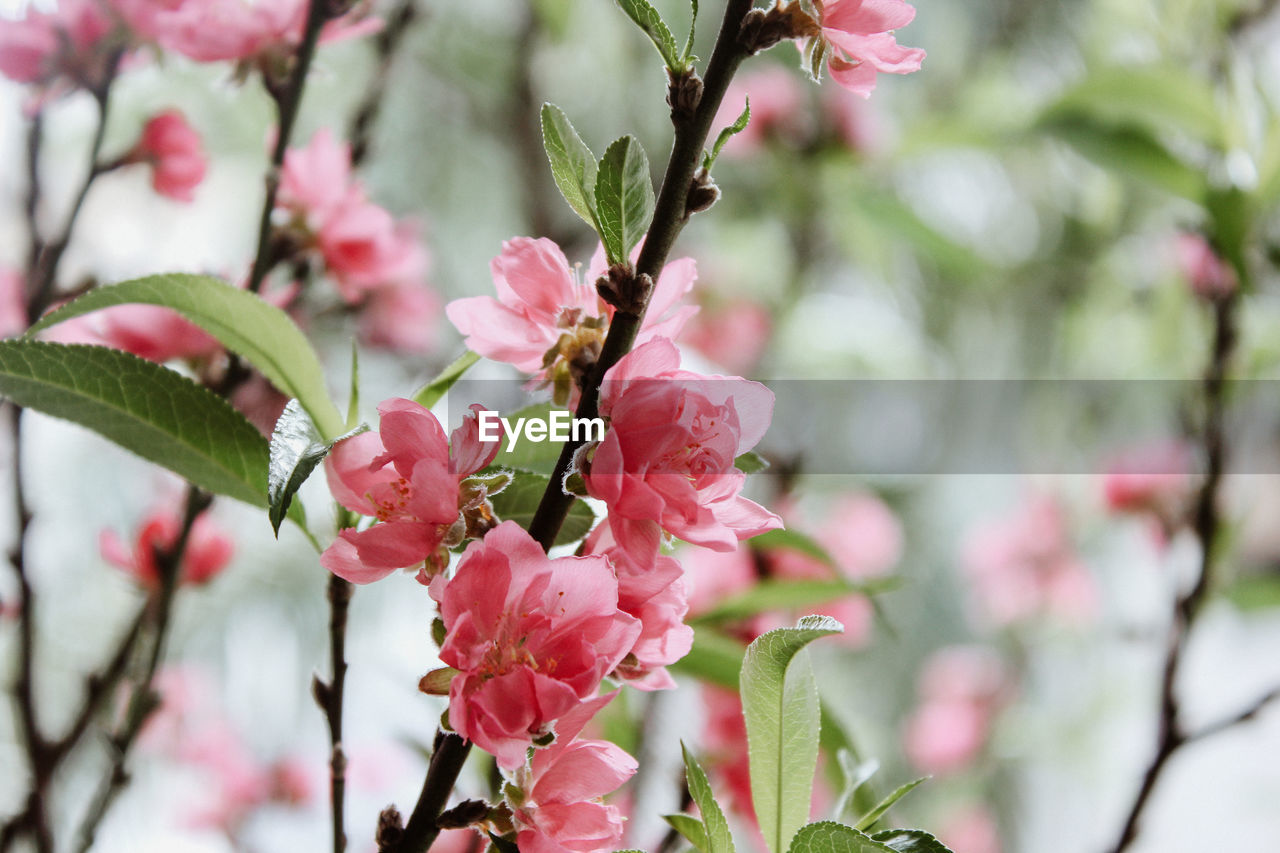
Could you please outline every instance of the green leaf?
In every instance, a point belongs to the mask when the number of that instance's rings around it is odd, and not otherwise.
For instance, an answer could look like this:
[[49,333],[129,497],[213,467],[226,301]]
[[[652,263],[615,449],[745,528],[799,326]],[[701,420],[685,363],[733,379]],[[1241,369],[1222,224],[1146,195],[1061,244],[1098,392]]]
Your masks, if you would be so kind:
[[682,62],[685,67],[689,66],[694,58],[693,53],[697,18],[699,9],[698,0],[691,0],[692,13],[689,32],[682,57]]
[[1150,132],[1138,125],[1117,125],[1099,121],[1086,115],[1067,113],[1050,115],[1040,122],[1041,128],[1069,144],[1084,156],[1119,177],[1132,176],[1160,189],[1199,203],[1207,191],[1207,180],[1200,171],[1183,162]]
[[[562,443],[550,440],[538,442],[530,441],[522,435],[514,449],[508,450],[507,438],[504,433],[499,451],[490,467],[509,469],[550,476],[562,450]],[[529,406],[504,416],[514,427],[520,418],[547,420],[552,410],[559,409],[550,403],[542,403]]]
[[[837,753],[837,759],[844,781],[839,798],[833,810],[833,817],[842,821],[855,806],[855,800],[860,789],[878,772],[880,765],[878,760],[859,762],[851,752],[841,748]],[[824,719],[824,729],[827,727]]]
[[834,569],[838,568],[834,560],[824,547],[811,537],[798,531],[789,529],[774,529],[749,539],[748,542],[751,547],[758,550],[769,550],[777,548],[789,548],[817,560]]
[[682,742],[682,750],[686,772],[686,780],[690,795],[700,812],[705,833],[707,846],[704,853],[734,853],[735,848],[726,817],[715,799],[705,772]]
[[769,463],[764,457],[754,451],[749,451],[737,457],[734,461],[734,466],[739,470],[747,474],[757,473],[769,469]]
[[871,838],[898,853],[954,853],[950,849],[932,835],[924,831],[916,829],[891,829],[874,834]]
[[359,373],[358,350],[354,339],[352,345],[351,375],[348,404],[348,409],[345,424],[345,430],[352,430],[357,426],[359,417]]
[[160,464],[205,490],[263,507],[267,502],[268,445],[265,437],[224,399],[174,371],[124,352],[100,346],[61,344],[20,339],[0,341],[0,395],[22,406],[87,427],[145,459]]
[[766,580],[721,603],[710,611],[697,617],[696,622],[714,623],[744,619],[766,611],[804,609],[853,595],[871,596],[901,586],[901,578],[886,577],[862,582],[855,582],[841,578],[806,580]]
[[628,135],[613,141],[600,161],[594,192],[599,230],[610,264],[625,264],[631,250],[645,234],[653,213],[654,197],[647,158],[639,142],[635,137]]
[[[500,519],[516,521],[523,528],[527,530],[543,494],[550,482],[550,477],[518,471],[512,481],[502,492],[489,498],[495,513]],[[567,544],[583,538],[590,530],[596,519],[590,508],[583,501],[575,500],[558,534],[554,544]]]
[[892,853],[893,849],[850,827],[830,821],[822,821],[806,825],[795,834],[789,849],[789,853]]
[[466,351],[411,397],[414,401],[428,409],[435,405],[462,376],[468,369],[479,361],[481,357],[474,352]]
[[771,853],[786,851],[792,836],[807,820],[811,805],[812,785],[817,759],[820,718],[816,684],[803,648],[815,639],[844,631],[839,622],[828,617],[811,616],[801,619],[795,628],[783,628],[768,632],[750,643],[742,664],[740,686],[747,731],[752,798],[760,828]]
[[297,400],[289,400],[276,423],[270,440],[267,500],[270,521],[277,536],[296,493],[338,441],[368,430],[367,425],[359,425],[334,441],[325,441]]
[[588,146],[584,143],[564,113],[553,104],[545,103],[541,111],[541,123],[544,147],[554,179],[561,193],[572,209],[589,225],[598,232],[599,228],[595,209],[594,194],[597,177],[597,165],[595,157]]
[[304,335],[285,312],[255,295],[208,276],[175,273],[150,276],[94,289],[42,318],[28,331],[28,337],[64,321],[96,310],[126,304],[147,304],[171,308],[212,335],[227,348],[249,362],[285,395],[297,399],[326,438],[334,438],[343,432],[343,420],[329,396],[320,362]]
[[899,787],[888,795],[872,809],[862,816],[855,824],[856,829],[864,831],[872,827],[893,804],[916,788],[930,777],[921,777]]
[[702,168],[709,172],[725,145],[733,136],[745,130],[750,118],[750,106],[748,97],[742,112],[732,124],[721,130],[710,153],[704,155]]
[[701,853],[709,853],[709,844],[705,826],[702,821],[688,814],[673,814],[664,816],[665,821]]
[[1221,145],[1224,139],[1224,126],[1211,88],[1205,80],[1185,68],[1172,65],[1155,66],[1116,66],[1098,69],[1063,94],[1048,110],[1049,114],[1084,114],[1099,122],[1115,125],[1138,125],[1153,133],[1181,131],[1211,145]]
[[734,689],[739,686],[739,675],[745,648],[738,640],[727,636],[708,626],[695,624],[694,642],[690,652],[671,666],[676,670],[709,682]]
[[656,9],[646,0],[616,0],[617,4],[651,39],[667,66],[674,72],[681,72],[685,66],[681,56],[677,52],[677,47],[674,37]]

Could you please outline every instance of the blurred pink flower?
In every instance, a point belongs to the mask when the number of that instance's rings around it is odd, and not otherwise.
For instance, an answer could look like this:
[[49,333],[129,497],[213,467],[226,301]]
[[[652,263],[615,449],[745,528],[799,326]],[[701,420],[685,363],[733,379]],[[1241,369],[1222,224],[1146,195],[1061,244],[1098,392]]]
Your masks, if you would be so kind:
[[15,270],[0,268],[0,337],[11,337],[23,333],[28,327],[24,276]]
[[855,96],[843,89],[825,88],[821,97],[823,111],[839,137],[850,150],[865,155],[875,154],[885,143],[885,130],[881,118],[872,102]]
[[623,832],[623,816],[618,807],[602,803],[603,796],[617,789],[636,772],[638,762],[619,747],[606,741],[579,739],[578,735],[592,716],[617,693],[613,693],[578,705],[557,721],[555,742],[549,747],[535,752],[526,771],[518,774],[516,782],[524,794],[524,799],[513,811],[518,834],[517,841],[521,853],[591,853],[618,848]]
[[321,556],[320,564],[344,579],[361,584],[377,581],[397,569],[413,567],[435,559],[451,528],[461,523],[459,483],[466,477],[491,463],[501,442],[480,443],[476,423],[476,405],[448,440],[436,416],[420,405],[407,399],[391,398],[378,406],[381,419],[379,432],[366,432],[339,442],[324,462],[330,489],[336,500],[351,511],[376,518],[379,522],[364,530],[345,529]]
[[949,817],[941,826],[937,834],[938,839],[956,853],[1000,853],[1001,847],[997,822],[989,810],[980,805],[971,807]]
[[44,12],[29,7],[24,17],[16,20],[0,17],[0,73],[19,83],[48,86],[56,82],[69,86],[93,85],[101,75],[106,51],[98,49],[114,29],[113,19],[100,0],[62,0],[53,11]]
[[768,344],[772,329],[772,319],[767,309],[758,303],[745,300],[739,300],[712,307],[704,304],[698,314],[692,316],[681,339],[712,361],[730,371],[739,374],[749,373],[758,363]]
[[783,525],[779,517],[741,495],[746,475],[734,467],[735,458],[758,444],[771,421],[774,397],[765,386],[736,377],[705,376],[679,369],[680,354],[672,342],[659,337],[632,350],[605,375],[600,394],[600,412],[611,425],[582,474],[589,495],[608,504],[612,532],[619,545],[642,565],[657,553],[663,531],[694,544],[725,551],[736,549],[738,541]]
[[754,811],[750,783],[747,735],[741,700],[737,691],[716,685],[703,684],[700,691],[705,715],[702,742],[704,747],[703,758],[709,773],[714,774],[718,782],[714,788],[727,790],[728,800],[721,803],[754,821]]
[[635,562],[628,553],[617,547],[606,518],[586,539],[586,553],[608,556],[618,581],[619,609],[640,621],[641,631],[634,644],[614,674],[639,689],[646,690],[674,688],[675,682],[664,668],[687,655],[692,645],[693,631],[683,620],[689,609],[682,565],[671,557],[656,555],[652,562],[645,564]]
[[178,201],[189,202],[194,199],[194,191],[204,178],[206,171],[206,159],[199,134],[187,122],[180,110],[172,109],[160,112],[148,120],[132,155],[137,160],[150,163],[153,170],[152,183],[156,193]]
[[361,318],[361,335],[374,344],[414,351],[425,349],[434,335],[431,322],[437,310],[438,301],[425,282],[431,259],[410,224],[396,221],[387,211],[368,200],[363,187],[352,174],[350,146],[336,141],[327,129],[320,129],[306,146],[286,151],[276,208],[292,216],[291,227],[299,241],[318,250],[344,301],[352,305],[364,303],[371,316]]
[[746,104],[750,103],[750,119],[745,129],[732,137],[722,150],[727,157],[751,157],[771,138],[780,138],[791,145],[800,145],[811,129],[805,89],[794,72],[779,65],[770,64],[739,73],[732,81],[713,123],[714,128],[728,127],[737,119]]
[[460,671],[450,686],[449,720],[456,731],[496,757],[499,766],[510,771],[522,765],[534,738],[552,730],[552,725],[595,693],[603,677],[614,670],[633,646],[641,628],[639,621],[618,609],[618,582],[607,559],[599,556],[548,558],[539,545],[514,522],[506,521],[467,548],[451,581],[440,575],[431,584],[447,633],[439,659]]
[[[603,250],[598,248],[582,277],[552,240],[518,237],[504,243],[501,253],[489,264],[498,298],[482,296],[454,300],[445,307],[448,318],[466,339],[466,346],[485,357],[514,365],[518,370],[563,386],[596,360],[615,309],[598,296],[595,281],[608,271]],[[688,257],[669,262],[655,284],[637,343],[642,344],[657,337],[672,337],[679,332],[697,307],[679,305],[696,280],[696,264]]]
[[[103,530],[99,537],[100,552],[107,561],[124,570],[145,587],[156,588],[159,583],[159,571],[155,551],[173,548],[180,531],[180,518],[172,510],[158,509],[149,514],[138,531],[131,550],[113,530]],[[234,550],[233,541],[220,530],[207,514],[201,514],[194,523],[184,552],[179,574],[179,583],[203,584],[215,577],[231,560]]]
[[820,6],[820,37],[832,51],[827,63],[832,77],[840,86],[867,98],[876,86],[876,73],[906,74],[920,69],[926,51],[899,46],[891,31],[909,24],[915,16],[915,8],[902,0],[828,0]]
[[359,326],[361,340],[370,345],[406,353],[426,354],[437,341],[437,322],[443,310],[438,295],[419,278],[411,278],[400,282],[396,282],[371,292],[360,313]]
[[1086,623],[1095,617],[1098,605],[1096,585],[1088,569],[1076,555],[1070,541],[1065,514],[1059,503],[1051,497],[1033,495],[1005,517],[989,520],[971,531],[964,544],[962,562],[984,616],[999,627],[1050,613],[1069,623]]
[[1192,448],[1183,441],[1163,441],[1130,448],[1111,461],[1103,480],[1103,496],[1110,512],[1146,515],[1157,521],[1162,540],[1186,523],[1190,500],[1194,485],[1195,456]]
[[[308,7],[306,0],[276,0],[252,2],[245,0],[111,0],[112,4],[139,35],[198,62],[263,59],[273,54],[282,56],[289,53],[300,43]],[[376,19],[359,21],[354,14],[327,23],[321,35],[322,43],[375,32],[381,25]]]
[[687,548],[681,550],[681,560],[686,570],[689,589],[689,605],[691,614],[700,615],[711,611],[719,604],[753,587],[760,579],[752,549],[748,545],[741,544],[731,551],[716,551],[700,548]]
[[921,702],[908,719],[904,733],[906,755],[921,772],[941,775],[958,772],[972,765],[987,743],[994,718],[1009,698],[1010,690],[1007,673],[1000,659],[990,650],[971,646],[954,646],[938,650],[926,662],[919,677],[917,689]]
[[261,374],[254,371],[247,380],[233,391],[230,401],[234,408],[241,413],[261,432],[269,438],[273,432],[275,425],[287,404],[289,397],[277,389]]
[[1238,285],[1235,272],[1229,264],[1219,257],[1205,238],[1198,233],[1184,232],[1177,235],[1176,254],[1181,271],[1196,295],[1205,300],[1222,299],[1234,293]]

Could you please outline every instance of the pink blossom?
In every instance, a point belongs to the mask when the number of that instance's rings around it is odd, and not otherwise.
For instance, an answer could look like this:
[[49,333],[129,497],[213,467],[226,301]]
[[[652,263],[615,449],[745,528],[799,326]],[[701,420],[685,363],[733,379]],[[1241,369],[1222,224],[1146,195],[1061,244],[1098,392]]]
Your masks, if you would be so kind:
[[[104,559],[124,570],[145,587],[156,588],[160,578],[155,551],[172,548],[176,542],[180,531],[180,518],[170,510],[158,509],[149,514],[137,534],[132,550],[111,530],[101,531],[99,538],[100,551]],[[184,552],[178,580],[183,583],[203,584],[215,577],[230,561],[234,551],[232,540],[221,532],[209,516],[201,514],[194,523]]]
[[390,314],[407,308],[415,313],[381,329],[378,319],[366,321],[366,334],[372,333],[379,343],[394,341],[422,348],[426,335],[409,327],[434,309],[435,298],[423,283],[431,260],[411,226],[395,220],[386,210],[368,200],[363,187],[352,174],[349,144],[337,142],[326,128],[319,130],[305,147],[288,149],[284,159],[276,208],[292,217],[289,227],[301,243],[318,249],[345,302],[354,305],[368,298],[377,317],[386,322]]
[[14,270],[0,268],[0,337],[11,337],[23,333],[28,325],[24,276]]
[[851,151],[864,155],[872,155],[884,147],[886,134],[882,119],[870,101],[855,96],[846,90],[826,88],[823,92],[821,100],[823,111],[838,137]]
[[[250,2],[243,0],[112,0],[112,4],[139,35],[198,62],[211,62],[233,60],[265,60],[290,54],[301,41],[308,5],[307,0],[277,0]],[[377,20],[356,21],[352,15],[327,23],[321,34],[321,42],[328,42],[376,31],[381,25]]]
[[634,645],[641,628],[639,621],[618,609],[618,581],[607,558],[599,556],[548,558],[539,545],[514,522],[506,521],[467,548],[450,582],[438,576],[432,586],[447,633],[439,658],[461,672],[451,683],[449,713],[454,730],[495,756],[499,765],[508,771],[520,766],[534,738],[551,731],[553,724],[593,695],[604,677],[615,669]]
[[768,344],[772,330],[772,318],[767,309],[758,303],[746,300],[738,300],[718,306],[703,305],[701,311],[690,319],[682,337],[683,341],[717,364],[735,373],[746,374],[757,365]]
[[406,353],[424,354],[430,351],[437,339],[436,327],[442,308],[438,294],[420,281],[407,281],[389,285],[372,292],[360,312],[359,327],[361,340],[370,345]]
[[603,796],[617,789],[635,773],[638,765],[634,758],[610,742],[577,738],[583,727],[594,714],[615,696],[616,692],[580,704],[561,718],[556,725],[556,740],[550,747],[535,752],[526,771],[517,775],[517,785],[523,790],[523,800],[513,810],[520,853],[592,853],[618,848],[623,832],[623,816],[618,807],[602,803]]
[[905,750],[911,761],[920,771],[939,775],[958,772],[972,765],[987,743],[994,717],[1009,697],[1008,677],[1002,662],[990,650],[968,646],[953,646],[936,651],[925,664],[918,682],[918,693],[922,701],[909,718],[904,732]]
[[111,307],[60,324],[41,336],[45,339],[66,342],[96,343],[119,349],[158,363],[179,359],[202,361],[214,357],[223,350],[216,339],[172,309],[151,305],[131,304]]
[[157,113],[146,124],[132,157],[150,163],[153,169],[152,184],[157,193],[177,201],[188,202],[194,200],[194,191],[204,178],[206,171],[206,159],[199,134],[188,123],[180,111],[173,109]]
[[689,604],[691,613],[699,615],[709,612],[722,602],[746,591],[756,584],[761,576],[751,549],[743,544],[730,551],[715,551],[699,548],[682,549],[681,559],[686,569],[689,588]]
[[1002,850],[997,822],[989,810],[982,806],[974,806],[952,815],[943,822],[936,836],[950,849],[958,853],[998,853]]
[[749,101],[750,119],[745,129],[733,136],[723,149],[725,155],[732,157],[748,157],[754,155],[773,136],[796,145],[801,144],[810,131],[805,92],[800,81],[794,73],[778,65],[772,64],[739,73],[732,81],[713,123],[713,127],[726,127],[735,121]]
[[692,647],[693,631],[683,620],[689,609],[682,565],[672,557],[658,555],[648,564],[637,563],[629,554],[616,546],[607,518],[586,539],[586,553],[608,556],[618,581],[619,609],[640,621],[641,631],[634,644],[614,675],[643,690],[674,688],[676,684],[664,667],[686,656]]
[[902,0],[828,0],[820,6],[820,35],[816,37],[832,51],[827,63],[832,77],[840,86],[867,98],[876,86],[876,73],[906,74],[919,70],[926,51],[916,48],[905,48],[898,45],[891,31],[909,24],[915,16],[915,8]]
[[746,476],[734,467],[735,458],[755,446],[765,432],[772,417],[773,394],[762,385],[735,377],[705,376],[679,369],[680,353],[668,339],[656,338],[623,357],[606,375],[600,393],[600,413],[611,420],[608,431],[581,474],[589,494],[609,505],[611,529],[618,544],[642,564],[658,551],[662,530],[691,543],[719,550],[734,550],[738,541],[781,526],[781,518],[741,495]]
[[1033,495],[1007,516],[988,521],[978,527],[967,537],[963,551],[963,566],[986,617],[997,625],[1006,625],[1049,613],[1071,623],[1087,622],[1096,614],[1098,595],[1092,576],[1075,554],[1069,538],[1065,515],[1059,503],[1050,497]]
[[241,413],[261,432],[269,438],[273,432],[275,425],[287,404],[289,397],[277,389],[262,375],[255,370],[245,382],[235,389],[230,398],[231,405]]
[[101,49],[114,28],[113,19],[98,0],[61,0],[54,11],[46,12],[30,9],[21,20],[11,20],[0,17],[0,73],[19,83],[47,85],[60,81],[68,85],[89,85],[95,83],[102,73],[107,51]]
[[[607,271],[603,250],[598,249],[581,278],[570,266],[561,249],[549,239],[518,237],[504,243],[501,253],[489,264],[498,298],[483,296],[454,300],[445,307],[448,318],[466,338],[466,346],[485,357],[507,363],[542,380],[565,383],[596,360],[614,310],[598,296],[594,282]],[[637,342],[642,344],[657,337],[674,337],[697,308],[678,304],[691,289],[697,274],[694,260],[683,257],[668,264],[656,282]]]
[[413,567],[434,559],[453,527],[465,523],[460,510],[460,484],[463,479],[492,462],[501,442],[480,443],[475,406],[448,441],[438,420],[429,410],[410,400],[395,398],[380,403],[380,431],[362,433],[339,443],[325,461],[330,489],[337,501],[352,512],[376,518],[378,523],[363,530],[345,529],[321,556],[321,565],[349,581],[361,584],[379,580],[397,569]]
[[1200,233],[1182,232],[1177,237],[1176,254],[1182,273],[1197,296],[1210,301],[1224,298],[1234,293],[1238,286],[1236,275],[1232,267],[1219,257],[1207,240]]
[[1113,512],[1148,516],[1157,522],[1161,541],[1186,523],[1193,485],[1194,453],[1185,442],[1169,441],[1134,447],[1113,459],[1103,479],[1103,494],[1108,509]]

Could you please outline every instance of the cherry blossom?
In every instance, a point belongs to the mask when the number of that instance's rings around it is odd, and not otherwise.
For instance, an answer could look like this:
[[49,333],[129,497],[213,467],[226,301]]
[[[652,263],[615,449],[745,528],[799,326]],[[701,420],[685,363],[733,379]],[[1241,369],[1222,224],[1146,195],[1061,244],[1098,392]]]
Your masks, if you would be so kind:
[[663,530],[683,540],[719,550],[733,550],[739,541],[783,525],[779,517],[741,495],[746,475],[734,467],[735,458],[755,446],[766,430],[772,415],[773,395],[765,386],[735,377],[706,376],[679,369],[680,353],[668,339],[658,338],[631,351],[606,374],[600,395],[600,414],[610,419],[610,428],[581,473],[589,495],[609,505],[611,530],[619,545],[642,564],[656,554]]
[[188,202],[194,200],[194,191],[204,178],[207,166],[200,135],[186,120],[180,110],[172,109],[156,114],[146,123],[131,159],[149,163],[152,168],[152,184],[157,193],[177,201]]
[[915,8],[902,0],[828,0],[818,4],[820,34],[816,35],[811,50],[830,51],[827,64],[833,79],[841,86],[866,98],[875,89],[877,73],[907,74],[920,69],[926,51],[898,46],[892,31],[910,23],[915,15]]
[[[148,515],[137,532],[132,548],[126,545],[113,530],[103,530],[99,537],[100,550],[104,559],[125,571],[146,588],[156,588],[160,580],[156,551],[172,548],[176,542],[181,528],[181,520],[173,511],[159,508]],[[184,552],[179,574],[179,583],[205,584],[222,571],[232,558],[234,547],[232,540],[219,529],[211,518],[203,514],[194,521]]]
[[539,545],[515,523],[507,520],[467,548],[451,581],[439,575],[430,587],[447,632],[439,659],[460,672],[450,684],[449,721],[456,731],[493,755],[501,767],[511,770],[521,766],[534,739],[554,730],[554,722],[594,695],[603,677],[615,669],[634,645],[641,629],[640,621],[618,609],[618,582],[608,558],[597,556],[549,558]]
[[[558,402],[571,401],[570,389],[599,355],[614,309],[598,296],[594,282],[608,270],[603,250],[598,248],[583,276],[571,267],[562,250],[550,239],[519,237],[503,243],[502,252],[489,264],[498,298],[486,296],[457,299],[445,306],[448,318],[465,337],[468,348],[488,358],[507,363],[559,388]],[[690,257],[671,261],[657,279],[637,341],[638,345],[659,337],[674,337],[698,308],[679,304],[696,280],[696,264]]]
[[516,781],[524,797],[513,810],[519,849],[524,853],[590,853],[618,848],[623,832],[623,817],[618,807],[604,804],[601,798],[619,787],[637,771],[637,761],[617,746],[609,742],[578,738],[581,730],[594,714],[616,696],[615,692],[581,704],[563,716],[556,725],[556,740],[550,747],[535,752],[526,771],[517,774]]
[[460,543],[467,532],[468,519],[463,512],[477,499],[483,503],[484,493],[459,490],[460,481],[491,463],[501,443],[479,441],[475,406],[448,440],[436,416],[412,400],[392,398],[379,405],[380,432],[366,432],[338,442],[324,463],[334,499],[351,511],[378,519],[371,528],[343,530],[320,558],[321,565],[352,583],[364,584],[381,579],[397,569],[417,567],[430,560],[433,571],[448,558],[438,553],[442,545]]

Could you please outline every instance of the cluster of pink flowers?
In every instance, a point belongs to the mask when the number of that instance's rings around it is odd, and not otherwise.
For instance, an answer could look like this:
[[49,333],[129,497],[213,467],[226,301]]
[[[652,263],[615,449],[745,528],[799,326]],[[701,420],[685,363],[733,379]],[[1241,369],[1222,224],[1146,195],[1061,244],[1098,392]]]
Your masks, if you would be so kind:
[[982,616],[996,626],[1010,625],[1045,615],[1053,615],[1065,622],[1077,624],[1092,620],[1098,607],[1098,593],[1093,576],[1077,555],[1072,545],[1064,509],[1056,499],[1043,495],[1033,495],[1007,516],[990,520],[975,528],[965,542],[962,560],[965,573],[971,582]]
[[371,202],[352,170],[350,145],[336,141],[327,129],[321,129],[305,147],[289,149],[284,159],[277,201],[277,214],[286,218],[285,231],[303,248],[315,248],[347,305],[361,305],[361,335],[368,343],[412,352],[426,352],[434,340],[434,323],[439,313],[438,298],[424,282],[430,265],[429,255],[409,223],[396,221],[385,209]]
[[[100,551],[104,559],[123,570],[144,588],[153,589],[159,586],[159,572],[156,552],[174,547],[180,531],[181,520],[172,509],[156,509],[147,515],[136,534],[131,548],[112,530],[102,530],[99,539]],[[179,570],[179,582],[199,585],[209,582],[227,566],[234,554],[234,543],[207,514],[201,514],[192,526]]]
[[1010,692],[1009,678],[1000,659],[988,649],[969,646],[953,646],[936,651],[925,664],[918,681],[919,704],[908,720],[904,732],[904,743],[907,756],[921,772],[940,775],[953,774],[972,766],[988,742],[995,716],[1008,701]]
[[100,83],[115,45],[116,20],[100,0],[62,0],[53,11],[28,10],[23,18],[16,20],[0,18],[0,73],[14,81],[39,87],[49,92],[85,86],[92,87]]

